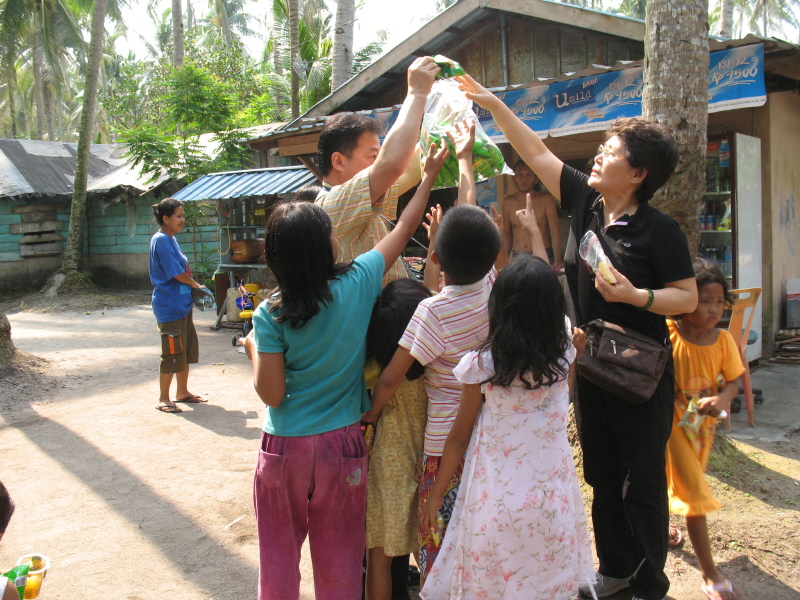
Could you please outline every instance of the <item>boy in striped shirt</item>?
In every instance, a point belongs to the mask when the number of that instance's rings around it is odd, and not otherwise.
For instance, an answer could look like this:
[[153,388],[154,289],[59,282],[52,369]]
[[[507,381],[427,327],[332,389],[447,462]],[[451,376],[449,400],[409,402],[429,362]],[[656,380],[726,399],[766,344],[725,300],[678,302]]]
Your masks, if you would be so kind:
[[[488,336],[488,299],[497,274],[493,266],[503,245],[497,227],[483,209],[470,205],[459,205],[449,210],[443,218],[434,242],[432,258],[443,269],[445,286],[440,293],[421,302],[399,343],[399,347],[392,360],[381,375],[373,395],[373,408],[362,419],[373,423],[415,359],[425,366],[425,385],[429,402],[422,463],[423,473],[420,485],[420,507],[424,504],[436,476],[445,442],[457,414],[462,387],[453,374],[453,369],[467,352],[478,347]],[[420,531],[420,571],[423,578],[427,575],[439,550],[455,500],[464,463],[462,458],[461,465],[450,483],[441,513],[446,522],[437,541],[429,531]]]

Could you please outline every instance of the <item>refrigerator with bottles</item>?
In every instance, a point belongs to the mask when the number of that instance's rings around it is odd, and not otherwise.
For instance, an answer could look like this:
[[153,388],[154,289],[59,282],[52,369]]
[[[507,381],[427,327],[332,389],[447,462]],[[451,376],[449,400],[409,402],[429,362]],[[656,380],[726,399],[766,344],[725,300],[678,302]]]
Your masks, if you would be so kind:
[[[701,233],[697,256],[718,262],[733,289],[762,288],[761,235],[762,207],[760,139],[737,133],[727,133],[720,135],[709,135],[706,163],[706,187],[701,206],[700,227]],[[760,338],[746,349],[749,362],[761,357],[761,298],[750,327]]]

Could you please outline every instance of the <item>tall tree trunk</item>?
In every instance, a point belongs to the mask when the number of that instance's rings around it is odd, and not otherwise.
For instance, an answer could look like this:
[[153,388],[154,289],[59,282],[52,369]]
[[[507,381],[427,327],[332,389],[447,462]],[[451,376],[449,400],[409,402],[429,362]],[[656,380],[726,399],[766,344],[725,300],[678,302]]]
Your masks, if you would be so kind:
[[719,36],[725,38],[731,38],[733,33],[733,27],[734,23],[733,19],[734,13],[734,0],[721,0],[720,27]]
[[299,117],[299,56],[299,0],[288,0],[289,21],[290,35],[290,72],[291,94],[291,114],[293,120]]
[[708,45],[708,0],[650,0],[647,4],[642,112],[644,117],[664,124],[672,130],[680,150],[679,164],[674,175],[653,199],[652,204],[675,219],[687,236],[690,250],[695,255],[699,240],[699,218],[705,182],[705,160],[707,137],[708,105],[707,99],[709,54]]
[[351,78],[353,59],[353,25],[355,17],[355,0],[337,0],[337,6],[332,53],[332,81],[331,87],[334,91]]
[[44,107],[45,125],[49,142],[50,141],[55,141],[53,102],[52,83],[45,77],[43,80],[43,95]]
[[195,18],[192,4],[191,0],[187,0],[186,5],[186,31],[190,32],[195,26]]
[[217,11],[220,23],[220,27],[225,45],[230,47],[234,42],[234,40],[225,3],[225,0],[216,0]]
[[91,140],[93,135],[93,123],[95,111],[100,64],[102,58],[104,26],[108,0],[95,0],[92,15],[90,45],[79,134],[68,237],[61,271],[67,276],[83,269],[83,236],[86,207],[86,193]]
[[177,68],[182,66],[184,61],[184,26],[182,14],[181,0],[172,0],[172,13],[173,35],[173,66]]
[[16,70],[12,58],[7,66],[7,83],[8,103],[9,117],[11,128],[11,138],[17,138],[16,105],[15,99],[16,83]]
[[36,108],[36,127],[37,135],[36,139],[40,140],[44,139],[44,105],[43,84],[42,79],[44,62],[41,50],[41,32],[38,30],[41,24],[37,17],[35,20],[35,29],[32,38],[32,47],[33,59],[32,64],[33,68],[34,88],[34,97]]

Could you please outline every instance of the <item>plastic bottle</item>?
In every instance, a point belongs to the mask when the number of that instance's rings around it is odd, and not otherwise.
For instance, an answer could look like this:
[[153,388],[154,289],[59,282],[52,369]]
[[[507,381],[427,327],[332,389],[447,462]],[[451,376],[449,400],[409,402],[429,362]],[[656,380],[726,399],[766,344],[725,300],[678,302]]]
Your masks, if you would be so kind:
[[719,155],[719,167],[730,167],[730,148],[727,139],[722,139],[720,144]]
[[724,256],[724,274],[727,278],[732,276],[732,246],[726,246]]

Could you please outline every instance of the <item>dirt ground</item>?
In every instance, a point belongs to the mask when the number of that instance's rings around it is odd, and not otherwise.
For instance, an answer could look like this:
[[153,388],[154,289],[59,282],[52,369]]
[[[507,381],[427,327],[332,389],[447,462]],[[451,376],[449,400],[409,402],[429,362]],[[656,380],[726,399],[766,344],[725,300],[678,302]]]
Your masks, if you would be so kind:
[[[251,487],[264,408],[252,389],[250,365],[231,345],[231,330],[210,331],[213,315],[195,311],[202,359],[190,376],[190,390],[209,399],[208,404],[184,405],[180,415],[154,411],[158,396],[158,340],[147,291],[44,300],[39,296],[0,302],[0,309],[9,313],[14,343],[24,352],[15,369],[0,375],[0,475],[18,506],[0,548],[0,569],[8,570],[23,553],[40,552],[52,558],[52,567],[42,587],[42,600],[102,597],[132,600],[159,598],[230,600],[255,597],[258,556]],[[800,432],[794,430],[775,443],[723,439],[707,478],[724,508],[710,517],[713,550],[725,573],[753,599],[787,600],[800,598]],[[669,597],[675,600],[703,600],[698,569],[688,540],[683,549],[670,551],[667,568],[672,584]],[[308,554],[303,563],[302,599],[314,598]],[[614,600],[628,600],[631,593],[622,591]]]

